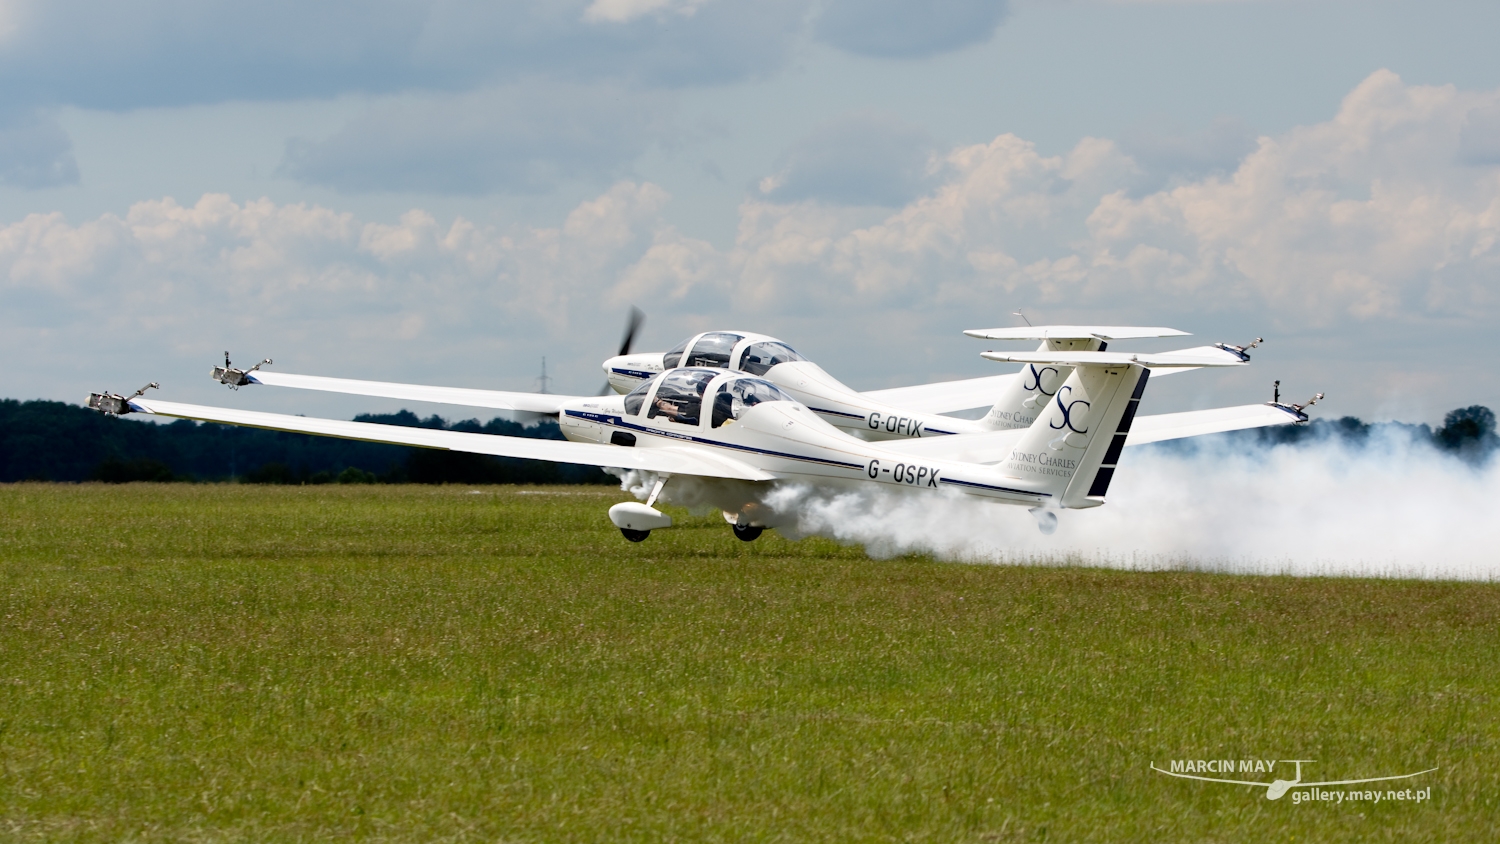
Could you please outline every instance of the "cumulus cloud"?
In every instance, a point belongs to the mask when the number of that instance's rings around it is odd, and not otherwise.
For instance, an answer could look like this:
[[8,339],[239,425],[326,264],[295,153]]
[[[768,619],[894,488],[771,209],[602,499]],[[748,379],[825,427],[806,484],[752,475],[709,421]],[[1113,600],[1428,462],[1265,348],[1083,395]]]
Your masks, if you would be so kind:
[[79,172],[74,158],[71,139],[55,118],[35,112],[0,117],[0,184],[31,189],[77,184]]
[[775,173],[762,179],[757,186],[759,194],[774,202],[816,200],[838,204],[900,206],[916,198],[934,183],[933,158],[937,146],[932,138],[919,128],[886,114],[866,111],[849,114],[823,124],[782,154]]
[[[529,343],[556,342],[562,364],[577,354],[580,371],[594,371],[611,341],[591,345],[597,324],[616,328],[621,315],[608,296],[629,265],[651,247],[667,195],[657,186],[626,182],[577,207],[555,228],[498,229],[459,219],[444,223],[417,209],[394,222],[365,221],[327,208],[260,200],[238,203],[224,195],[207,195],[188,207],[169,199],[139,203],[122,216],[107,214],[74,226],[58,214],[35,214],[0,229],[0,343],[7,360],[46,360],[41,370],[80,389],[79,377],[134,379],[199,364],[210,351],[251,346],[280,360],[324,372],[372,364],[397,374],[437,346],[449,378],[475,372],[493,378],[496,355]],[[13,384],[31,374],[11,372]]]
[[[721,256],[753,303],[803,302],[808,294],[875,307],[911,304],[965,308],[1022,292],[1030,301],[1086,307],[1120,301],[1122,296],[1208,311],[1254,308],[1278,313],[1281,324],[1304,327],[1375,318],[1467,318],[1495,312],[1500,254],[1500,169],[1473,163],[1475,118],[1500,104],[1500,92],[1462,92],[1450,87],[1408,86],[1388,70],[1374,73],[1348,95],[1333,119],[1262,139],[1234,166],[1139,195],[1142,165],[1117,143],[1087,138],[1066,154],[1049,156],[1015,135],[952,150],[942,160],[942,181],[875,223],[842,209],[788,201],[814,192],[792,193],[790,178],[744,204],[738,242]],[[799,184],[817,185],[813,166]]]
[[632,91],[609,85],[584,87],[549,83],[491,89],[469,94],[435,95],[377,106],[357,117],[331,137],[320,141],[296,140],[290,143],[280,172],[305,183],[324,185],[346,192],[405,191],[476,195],[497,192],[530,193],[547,191],[562,181],[600,182],[615,176],[669,129],[670,103],[663,94]]
[[1264,302],[1304,313],[1313,325],[1344,317],[1365,318],[1415,312],[1453,316],[1491,310],[1496,303],[1494,273],[1500,263],[1500,170],[1462,167],[1455,157],[1468,113],[1500,101],[1500,92],[1462,93],[1451,87],[1408,86],[1387,70],[1371,75],[1346,97],[1335,119],[1264,139],[1230,177],[1212,177],[1136,200],[1117,193],[1103,198],[1089,219],[1091,272],[1129,286],[1153,284],[1204,292],[1217,281],[1233,281]]
[[988,41],[1009,11],[1007,0],[936,0],[916,4],[905,0],[828,0],[815,24],[816,35],[821,41],[855,54],[886,58],[921,58]]

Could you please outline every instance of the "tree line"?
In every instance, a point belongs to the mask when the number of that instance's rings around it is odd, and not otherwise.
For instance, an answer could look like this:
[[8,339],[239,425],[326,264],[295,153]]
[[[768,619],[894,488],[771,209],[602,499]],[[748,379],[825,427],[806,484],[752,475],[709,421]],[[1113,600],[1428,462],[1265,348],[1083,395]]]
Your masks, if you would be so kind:
[[[568,484],[615,484],[619,481],[597,468],[382,444],[182,420],[163,424],[131,418],[107,416],[80,406],[54,401],[22,401],[0,399],[0,483],[30,480],[80,482],[183,481],[285,484],[357,483]],[[500,417],[481,424],[477,419],[452,422],[435,415],[423,418],[405,409],[395,414],[360,414],[354,421],[552,440],[564,439],[556,422],[549,419],[528,426]]]
[[1435,429],[1428,425],[1397,422],[1368,423],[1351,416],[1334,419],[1315,419],[1307,425],[1268,427],[1158,443],[1156,447],[1191,449],[1213,444],[1215,440],[1224,440],[1241,447],[1265,447],[1286,444],[1302,444],[1325,440],[1338,440],[1350,445],[1359,446],[1382,439],[1383,434],[1399,434],[1414,442],[1427,442],[1438,450],[1452,454],[1476,466],[1490,459],[1500,447],[1500,439],[1496,432],[1496,416],[1489,407],[1476,405],[1450,411],[1445,415],[1443,425]]

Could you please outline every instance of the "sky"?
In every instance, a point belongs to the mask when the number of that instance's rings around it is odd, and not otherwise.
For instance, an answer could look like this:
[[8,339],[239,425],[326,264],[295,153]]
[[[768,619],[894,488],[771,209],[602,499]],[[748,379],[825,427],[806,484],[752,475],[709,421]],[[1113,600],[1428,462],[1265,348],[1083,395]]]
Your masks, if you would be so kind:
[[1194,333],[1192,343],[1265,339],[1248,370],[1191,373],[1152,385],[1155,412],[1268,400],[1273,379],[1293,398],[1326,391],[1323,414],[1436,423],[1452,407],[1500,404],[1500,375],[1486,346],[1500,318],[1500,4],[1489,1],[1088,0],[639,0],[283,2],[0,0],[0,398],[82,400],[90,390],[128,391],[154,379],[164,398],[321,415],[394,410],[398,403],[255,388],[233,396],[206,377],[227,348],[238,365],[271,356],[280,371],[512,390],[534,390],[544,356],[554,393],[594,394],[633,304],[648,315],[637,349],[664,350],[695,331],[734,327],[777,335],[853,387],[869,389],[999,372],[961,330],[1033,322],[1168,326]]

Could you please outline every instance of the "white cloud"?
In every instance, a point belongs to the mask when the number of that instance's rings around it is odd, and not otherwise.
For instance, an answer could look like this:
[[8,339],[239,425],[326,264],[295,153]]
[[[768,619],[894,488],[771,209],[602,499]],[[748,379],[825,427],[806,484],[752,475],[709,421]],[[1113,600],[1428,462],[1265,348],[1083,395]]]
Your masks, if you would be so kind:
[[1495,314],[1500,259],[1500,168],[1475,166],[1460,155],[1461,136],[1473,125],[1471,115],[1496,106],[1500,92],[1460,92],[1451,87],[1408,86],[1388,70],[1373,74],[1348,95],[1333,119],[1264,139],[1229,173],[1212,174],[1137,198],[1127,190],[1142,176],[1139,166],[1112,141],[1087,138],[1066,155],[1044,156],[1023,139],[1004,134],[988,144],[957,148],[946,156],[945,182],[873,224],[848,211],[801,203],[745,202],[738,241],[721,259],[755,302],[795,307],[812,291],[818,301],[856,301],[867,308],[907,305],[966,307],[989,303],[998,292],[1073,307],[1105,306],[1121,297],[1212,310],[1255,308],[1278,313],[1283,324],[1303,327],[1407,315],[1448,318]]
[[[629,264],[650,249],[666,194],[657,186],[621,183],[574,210],[560,227],[501,230],[458,219],[446,225],[417,209],[393,223],[362,221],[349,214],[306,204],[279,205],[266,199],[237,203],[222,195],[206,195],[190,207],[166,199],[136,204],[124,216],[108,215],[73,226],[59,214],[33,215],[0,229],[0,346],[9,360],[36,359],[53,378],[104,377],[117,370],[125,381],[172,369],[226,347],[267,354],[323,372],[369,363],[398,373],[435,345],[445,358],[467,359],[475,371],[492,373],[496,351],[544,342],[560,342],[581,326],[614,325],[620,317],[608,295]],[[562,342],[590,371],[609,349],[588,330],[582,343]]]

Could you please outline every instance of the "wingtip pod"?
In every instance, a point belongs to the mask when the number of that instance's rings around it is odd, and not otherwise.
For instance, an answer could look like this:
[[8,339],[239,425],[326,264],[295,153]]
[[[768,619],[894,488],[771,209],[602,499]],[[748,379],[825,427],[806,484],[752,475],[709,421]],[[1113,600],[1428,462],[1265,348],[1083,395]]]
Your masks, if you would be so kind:
[[149,389],[160,389],[159,382],[150,382],[128,397],[106,392],[100,393],[91,393],[86,401],[86,406],[90,408],[109,415],[122,415],[142,410],[141,406],[134,401],[145,393]]
[[223,367],[215,366],[211,369],[211,377],[216,381],[234,389],[254,383],[259,383],[253,374],[263,366],[273,364],[272,359],[266,358],[248,369],[233,368],[228,351],[225,351],[225,362]]
[[1310,418],[1306,410],[1325,398],[1325,394],[1321,392],[1317,393],[1309,400],[1303,403],[1282,403],[1279,399],[1279,393],[1280,381],[1275,381],[1275,393],[1272,401],[1266,403],[1267,406],[1276,408],[1292,415],[1295,419],[1294,424],[1304,425],[1308,423]]

